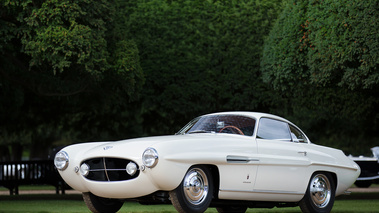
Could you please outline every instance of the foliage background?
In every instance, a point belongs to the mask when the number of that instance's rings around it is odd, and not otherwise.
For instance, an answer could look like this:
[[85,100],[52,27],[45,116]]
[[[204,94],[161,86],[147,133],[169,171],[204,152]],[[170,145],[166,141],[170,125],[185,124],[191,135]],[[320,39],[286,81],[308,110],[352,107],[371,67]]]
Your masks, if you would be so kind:
[[359,154],[365,153],[369,148],[379,144],[378,131],[379,115],[378,111],[379,95],[378,79],[379,69],[379,47],[377,23],[379,19],[378,13],[379,1],[333,0],[317,0],[301,1],[291,0],[287,4],[266,41],[261,63],[262,79],[287,96],[287,100],[293,103],[291,116],[304,128],[309,129],[310,135],[323,144],[340,148],[348,153]]
[[[30,158],[47,157],[47,152],[53,142],[64,143],[71,140],[90,140],[94,138],[105,138],[114,139],[120,130],[118,121],[121,117],[117,111],[125,106],[129,100],[133,100],[143,84],[144,78],[139,62],[138,50],[135,43],[118,30],[118,20],[116,22],[117,6],[107,1],[73,0],[26,1],[2,0],[0,10],[0,38],[0,112],[0,142],[3,159],[9,156],[9,147],[13,159],[20,159],[23,150],[30,150]],[[107,115],[110,119],[101,119]],[[119,102],[120,98],[125,101]]]
[[287,118],[300,126],[315,143],[340,148],[348,154],[369,154],[369,148],[378,145],[379,98],[378,43],[378,1],[340,0],[240,0],[221,1],[213,0],[115,0],[111,1],[75,0],[0,0],[0,148],[2,160],[20,159],[22,154],[30,158],[45,158],[51,148],[78,142],[119,139],[152,135],[173,134],[192,118],[205,113],[233,110],[259,111],[273,113]]
[[260,80],[259,64],[265,36],[269,31],[281,8],[281,0],[275,0],[253,1],[249,0],[239,1],[175,1],[154,0],[150,1],[134,1],[125,5],[131,10],[125,10],[126,20],[125,26],[129,35],[134,38],[140,52],[141,66],[146,76],[146,81],[139,106],[142,111],[144,132],[148,135],[165,134],[173,134],[194,117],[205,113],[229,110],[246,110],[269,111],[269,107],[275,105],[275,94]]

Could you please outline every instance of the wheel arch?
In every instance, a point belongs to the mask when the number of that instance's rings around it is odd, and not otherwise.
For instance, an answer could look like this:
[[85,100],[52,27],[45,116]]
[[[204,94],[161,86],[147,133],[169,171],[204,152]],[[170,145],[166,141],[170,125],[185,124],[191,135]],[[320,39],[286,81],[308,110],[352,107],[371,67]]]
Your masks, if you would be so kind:
[[[200,213],[206,211],[212,201],[215,197],[214,194],[216,186],[215,181],[219,182],[218,181],[218,170],[215,165],[203,164],[195,164],[190,166],[186,173],[185,177],[183,179],[181,184],[175,189],[169,192],[171,202],[175,208],[179,212],[189,212]],[[193,180],[195,184],[190,184]],[[197,172],[195,168],[199,169]],[[206,185],[208,187],[201,187]]]
[[338,187],[338,181],[336,173],[332,172],[327,172],[330,173],[333,179],[335,187],[335,191]]
[[214,189],[213,194],[214,198],[218,198],[218,193],[220,185],[220,177],[219,170],[217,166],[212,164],[195,164],[190,167],[189,168],[188,170],[193,167],[198,166],[204,166],[210,169],[210,171],[212,175],[212,179],[214,187]]
[[337,177],[336,173],[331,171],[322,170],[318,170],[314,172],[313,172],[310,178],[313,177],[314,174],[317,173],[327,173],[331,175],[333,179],[335,189],[336,191],[338,183],[337,180],[338,180]]
[[214,165],[206,165],[210,168],[212,175],[214,186],[214,190],[213,194],[214,198],[217,198],[218,200],[218,194],[220,186],[220,176],[218,167]]
[[318,171],[313,172],[305,194],[303,198],[299,201],[298,205],[299,205],[302,212],[318,212],[323,213],[330,212],[333,207],[335,199],[336,193],[336,185],[337,177],[335,173],[330,171],[320,170],[316,170]]

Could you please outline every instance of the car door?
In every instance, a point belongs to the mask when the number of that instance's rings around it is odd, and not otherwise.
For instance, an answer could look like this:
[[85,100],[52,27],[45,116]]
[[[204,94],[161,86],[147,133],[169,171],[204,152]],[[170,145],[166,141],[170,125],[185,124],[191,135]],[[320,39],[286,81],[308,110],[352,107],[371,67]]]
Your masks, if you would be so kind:
[[283,193],[303,193],[304,187],[309,181],[309,170],[308,170],[310,163],[304,145],[306,145],[306,137],[294,127],[283,121],[267,118],[261,118],[259,122],[256,140],[257,144],[257,150],[260,162],[257,173],[256,182],[254,188],[254,192]]
[[260,163],[257,155],[257,151],[256,144],[253,137],[248,136],[236,136],[240,139],[233,141],[233,147],[230,147],[225,153],[226,162],[223,164],[218,165],[220,177],[219,190],[220,188],[219,197],[221,199],[240,199],[244,200],[249,198],[249,193],[253,191],[256,176],[259,163]]

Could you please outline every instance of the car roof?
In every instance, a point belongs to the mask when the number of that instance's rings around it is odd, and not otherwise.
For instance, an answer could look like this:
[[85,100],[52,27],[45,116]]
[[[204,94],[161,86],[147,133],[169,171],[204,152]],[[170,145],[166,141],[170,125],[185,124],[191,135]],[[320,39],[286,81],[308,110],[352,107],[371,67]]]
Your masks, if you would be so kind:
[[275,115],[267,113],[256,112],[242,111],[231,111],[227,112],[221,112],[206,114],[199,117],[214,115],[237,115],[250,117],[255,118],[258,122],[260,118],[270,118],[286,122],[292,125],[302,132],[304,134],[308,141],[308,143],[312,143],[308,137],[306,135],[300,128],[290,121],[282,117]]
[[293,123],[286,119],[279,116],[267,113],[256,112],[240,111],[230,111],[228,112],[222,112],[212,113],[204,115],[202,116],[217,115],[240,115],[245,116],[252,117],[258,120],[263,117],[270,118],[271,118],[284,121],[294,125]]

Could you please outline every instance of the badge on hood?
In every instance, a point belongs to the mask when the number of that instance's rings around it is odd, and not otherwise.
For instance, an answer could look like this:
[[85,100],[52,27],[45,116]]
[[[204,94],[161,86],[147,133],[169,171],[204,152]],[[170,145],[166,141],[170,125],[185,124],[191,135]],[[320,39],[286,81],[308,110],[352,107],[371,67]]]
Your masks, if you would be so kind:
[[103,150],[107,150],[113,148],[113,146],[107,146],[103,147]]

